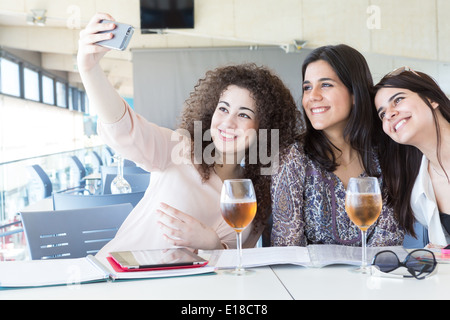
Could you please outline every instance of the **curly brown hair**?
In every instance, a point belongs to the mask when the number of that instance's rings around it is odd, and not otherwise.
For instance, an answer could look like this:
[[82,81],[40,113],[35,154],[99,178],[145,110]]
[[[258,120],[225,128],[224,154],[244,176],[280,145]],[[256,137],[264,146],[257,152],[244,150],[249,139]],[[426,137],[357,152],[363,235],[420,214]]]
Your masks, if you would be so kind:
[[[210,129],[213,115],[216,109],[221,95],[231,84],[249,91],[255,101],[257,114],[259,122],[258,139],[259,144],[263,143],[267,148],[267,154],[273,158],[275,153],[284,149],[300,138],[304,127],[301,114],[289,90],[278,76],[266,67],[260,67],[254,63],[221,67],[207,72],[204,78],[200,80],[185,103],[185,107],[181,115],[181,123],[179,127],[187,131],[194,138],[194,122],[201,121],[202,133],[202,138],[206,131]],[[245,157],[245,178],[251,179],[254,185],[258,204],[258,208],[255,220],[255,231],[260,230],[265,226],[271,213],[271,201],[270,190],[271,176],[261,174],[261,168],[270,167],[270,163],[265,165],[258,159],[257,163],[250,163],[248,153]],[[198,170],[204,182],[208,180],[215,164],[202,160]],[[272,129],[278,130],[278,135],[275,135],[278,140],[279,150],[271,150]],[[191,139],[191,155],[194,160],[194,139]],[[202,151],[209,145],[212,141],[202,141]],[[261,129],[266,129],[267,135],[260,135]]]

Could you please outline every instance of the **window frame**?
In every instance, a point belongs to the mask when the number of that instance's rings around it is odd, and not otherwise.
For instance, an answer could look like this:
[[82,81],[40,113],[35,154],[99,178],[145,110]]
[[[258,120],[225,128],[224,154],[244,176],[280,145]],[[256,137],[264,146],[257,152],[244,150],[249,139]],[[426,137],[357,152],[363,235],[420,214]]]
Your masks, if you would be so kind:
[[[5,95],[26,100],[45,104],[81,113],[88,114],[88,99],[84,90],[79,89],[75,86],[70,84],[67,79],[58,76],[46,70],[10,53],[5,50],[0,48],[0,58],[8,60],[19,65],[19,94],[18,96],[6,93],[1,91],[1,66],[0,69],[0,95]],[[39,100],[29,99],[25,97],[25,80],[24,69],[26,68],[38,73],[39,93]],[[52,79],[53,85],[53,103],[44,102],[43,83],[43,78],[44,76]],[[57,83],[62,83],[65,89],[64,96],[64,102],[65,106],[58,105]]]

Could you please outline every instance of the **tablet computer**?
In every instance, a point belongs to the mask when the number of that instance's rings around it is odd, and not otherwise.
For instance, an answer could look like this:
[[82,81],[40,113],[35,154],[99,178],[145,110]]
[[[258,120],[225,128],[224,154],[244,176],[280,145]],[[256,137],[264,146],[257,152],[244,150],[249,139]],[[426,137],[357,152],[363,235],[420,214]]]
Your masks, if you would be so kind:
[[128,251],[112,252],[109,254],[111,259],[115,263],[120,267],[121,271],[145,271],[184,268],[192,268],[205,266],[208,262],[208,261],[202,258],[185,248],[173,248],[169,249],[144,250],[136,251]]

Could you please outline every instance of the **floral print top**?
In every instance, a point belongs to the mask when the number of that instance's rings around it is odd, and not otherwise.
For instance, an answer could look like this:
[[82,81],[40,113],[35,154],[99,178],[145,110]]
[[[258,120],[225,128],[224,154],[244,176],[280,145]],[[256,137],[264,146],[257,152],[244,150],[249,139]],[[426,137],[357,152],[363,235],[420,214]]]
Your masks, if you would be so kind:
[[[336,175],[323,169],[304,152],[303,145],[296,143],[291,146],[286,155],[282,157],[278,173],[272,177],[273,225],[272,229],[271,242],[272,246],[305,246],[311,244],[336,244],[352,246],[361,246],[361,232],[351,221],[348,217],[345,210],[345,195],[346,191],[342,182]],[[367,246],[398,246],[403,244],[404,232],[394,217],[393,209],[386,206],[384,201],[382,211],[378,220],[367,230]],[[378,161],[376,161],[379,173],[380,171]],[[364,172],[361,176],[367,176]]]

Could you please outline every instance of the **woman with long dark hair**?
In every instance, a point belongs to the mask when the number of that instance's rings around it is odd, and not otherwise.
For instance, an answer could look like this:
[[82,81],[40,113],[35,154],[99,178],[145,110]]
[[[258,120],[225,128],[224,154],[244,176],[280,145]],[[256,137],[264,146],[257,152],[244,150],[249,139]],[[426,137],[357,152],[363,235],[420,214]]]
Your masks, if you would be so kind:
[[385,133],[385,150],[380,159],[388,192],[388,200],[395,208],[401,223],[407,231],[414,235],[413,225],[416,220],[428,229],[428,236],[432,244],[443,245],[450,244],[450,100],[432,78],[424,73],[415,71],[408,67],[402,67],[385,76],[374,88],[375,104],[378,115],[382,122],[382,127]]
[[[381,186],[382,177],[378,159],[377,139],[382,133],[381,128],[374,125],[376,115],[370,93],[373,83],[370,71],[365,59],[358,51],[346,45],[320,47],[313,51],[305,60],[302,68],[303,86],[303,96],[302,101],[307,127],[303,138],[288,149],[283,154],[279,172],[272,178],[273,219],[272,240],[273,245],[340,244],[354,246],[361,246],[361,232],[349,219],[345,210],[345,198],[347,183],[351,177],[368,176],[378,177]],[[372,246],[403,245],[404,232],[394,217],[393,209],[384,202],[382,212],[377,222],[367,230],[367,245]]]

